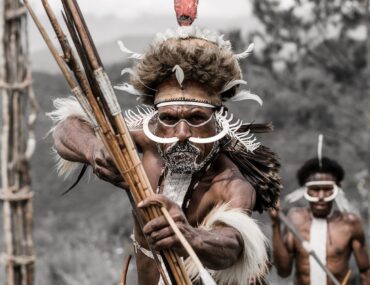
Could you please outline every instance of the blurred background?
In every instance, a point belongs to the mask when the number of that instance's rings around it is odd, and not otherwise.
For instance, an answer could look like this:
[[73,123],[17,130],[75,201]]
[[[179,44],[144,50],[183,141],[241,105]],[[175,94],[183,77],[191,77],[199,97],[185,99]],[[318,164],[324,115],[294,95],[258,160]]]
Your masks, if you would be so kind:
[[[368,216],[369,120],[368,116],[369,100],[367,89],[367,42],[366,1],[337,0],[333,1],[307,0],[200,0],[196,25],[221,32],[231,41],[235,52],[243,52],[251,41],[255,43],[255,54],[240,63],[251,91],[261,96],[264,101],[262,109],[255,103],[240,103],[229,108],[244,121],[272,122],[275,128],[274,133],[258,136],[261,141],[278,153],[282,164],[281,173],[284,185],[283,197],[298,187],[295,176],[298,168],[308,159],[316,156],[318,134],[324,134],[324,155],[338,160],[346,172],[343,188],[354,207],[362,217],[368,233]],[[60,194],[72,184],[75,177],[65,181],[57,177],[52,154],[52,139],[46,134],[52,125],[45,114],[53,109],[52,99],[69,95],[68,87],[51,57],[33,23],[29,20],[29,30],[34,87],[41,109],[36,126],[37,148],[32,160],[32,188],[35,192],[34,207],[34,238],[37,255],[36,270],[36,285],[111,284],[119,283],[124,258],[133,251],[129,237],[132,230],[132,221],[129,204],[123,192],[89,174],[72,192],[65,196]],[[151,1],[147,0],[115,0],[97,1],[79,0],[80,4],[105,65],[113,83],[121,83],[120,71],[134,63],[118,50],[117,40],[122,40],[129,49],[139,52],[145,51],[155,34],[177,26],[174,14],[172,0]],[[137,103],[130,95],[122,93],[118,95],[124,108],[131,108]],[[269,219],[264,215],[254,214],[266,233],[270,235]],[[46,18],[39,0],[30,1],[46,25]],[[272,284],[289,284],[289,281],[278,278],[273,270],[270,279]],[[129,284],[135,284],[136,272],[132,261],[129,274]],[[356,284],[357,270],[354,265],[352,284]],[[3,270],[0,271],[0,280],[3,280]],[[52,3],[56,9],[60,9],[57,3]],[[0,233],[0,245],[3,246],[2,237]]]

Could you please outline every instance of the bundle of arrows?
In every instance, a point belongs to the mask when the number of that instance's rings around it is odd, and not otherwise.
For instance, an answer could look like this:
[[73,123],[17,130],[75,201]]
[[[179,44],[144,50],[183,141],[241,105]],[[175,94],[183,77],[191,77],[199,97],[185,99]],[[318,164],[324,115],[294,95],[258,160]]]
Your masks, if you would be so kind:
[[[203,284],[216,284],[202,264],[193,250],[178,228],[165,207],[158,205],[142,210],[137,208],[137,203],[154,194],[123,116],[111,83],[106,73],[81,11],[76,0],[61,0],[63,7],[62,14],[75,48],[73,49],[70,43],[47,0],[41,0],[64,54],[60,55],[41,23],[29,4],[29,0],[24,0],[25,5],[39,30],[44,40],[61,70],[74,95],[94,125],[95,131],[110,154],[123,179],[128,183],[130,191],[127,191],[132,207],[141,227],[147,222],[158,217],[164,216],[190,257],[198,268]],[[151,249],[159,272],[165,284],[171,284],[188,285],[192,283],[185,269],[182,258],[173,250],[164,250],[158,253]],[[162,257],[163,264],[159,261],[158,254]]]

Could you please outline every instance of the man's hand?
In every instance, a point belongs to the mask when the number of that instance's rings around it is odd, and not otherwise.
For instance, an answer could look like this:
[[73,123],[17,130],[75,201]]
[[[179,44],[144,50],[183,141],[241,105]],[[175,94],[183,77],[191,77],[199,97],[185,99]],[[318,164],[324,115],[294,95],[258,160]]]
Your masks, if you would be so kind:
[[276,205],[276,209],[270,209],[269,211],[269,215],[272,221],[272,225],[274,226],[275,225],[279,225],[280,223],[279,215],[280,209],[280,200],[278,200]]
[[115,165],[111,156],[103,144],[100,140],[96,139],[91,146],[88,157],[88,161],[93,168],[93,172],[101,179],[111,183],[115,185],[126,189],[128,186],[125,184],[123,179]]
[[[144,226],[143,230],[148,239],[148,241],[151,245],[153,249],[157,250],[170,249],[168,248],[175,249],[181,256],[186,256],[186,253],[177,237],[163,215],[150,221]],[[142,209],[155,205],[162,206],[166,208],[180,230],[191,244],[197,236],[195,233],[195,229],[189,224],[181,208],[174,202],[163,195],[156,194],[144,200],[137,206]]]

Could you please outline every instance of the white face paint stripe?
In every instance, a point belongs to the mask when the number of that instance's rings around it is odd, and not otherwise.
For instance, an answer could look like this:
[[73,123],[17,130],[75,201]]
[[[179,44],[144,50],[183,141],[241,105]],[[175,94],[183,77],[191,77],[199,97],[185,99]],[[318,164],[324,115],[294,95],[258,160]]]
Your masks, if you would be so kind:
[[[333,191],[332,195],[329,196],[324,198],[323,201],[326,202],[330,202],[334,200],[338,194],[339,190],[336,184],[331,184],[334,185]],[[313,197],[308,194],[308,188],[307,186],[304,195],[304,197],[307,201],[312,202],[319,202],[319,197]],[[314,184],[317,185],[325,185],[323,184]],[[307,182],[306,186],[308,184]],[[312,183],[311,186],[313,185]]]
[[306,187],[320,185],[326,186],[327,185],[335,185],[337,184],[333,181],[309,181],[311,182],[307,182],[305,185]]
[[155,135],[150,131],[149,127],[149,123],[153,116],[157,114],[157,112],[154,112],[152,116],[147,116],[143,121],[143,131],[146,136],[153,141],[162,144],[169,144],[176,143],[179,139],[176,137],[166,138],[162,138]]
[[157,104],[156,106],[157,108],[161,107],[177,105],[195,106],[210,108],[215,108],[217,107],[211,104],[199,102],[189,101],[168,101],[170,102],[165,102]]
[[225,136],[226,136],[229,130],[229,124],[227,120],[225,119],[221,119],[221,123],[222,131],[216,135],[212,137],[206,138],[197,138],[193,137],[189,138],[189,141],[196,143],[202,144],[211,143],[215,142],[221,139]]
[[[178,142],[179,140],[177,137],[165,138],[160,137],[155,135],[150,131],[149,127],[149,123],[153,116],[157,114],[159,112],[154,112],[151,116],[147,116],[143,121],[143,131],[146,136],[153,141],[157,143],[164,144],[170,144]],[[189,140],[190,142],[202,144],[215,142],[223,138],[228,133],[229,127],[228,121],[226,119],[222,119],[221,123],[222,131],[216,135],[208,138],[200,138],[190,137]]]

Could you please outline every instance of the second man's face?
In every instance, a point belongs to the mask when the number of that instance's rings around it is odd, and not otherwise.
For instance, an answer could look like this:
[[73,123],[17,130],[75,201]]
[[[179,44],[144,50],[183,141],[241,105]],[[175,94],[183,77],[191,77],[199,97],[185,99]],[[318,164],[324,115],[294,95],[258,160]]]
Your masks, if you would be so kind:
[[[330,213],[333,205],[333,201],[327,202],[324,199],[331,196],[334,192],[334,185],[325,185],[327,184],[319,185],[320,184],[309,186],[307,192],[309,196],[320,199],[316,202],[310,202],[310,207],[312,212],[315,217],[323,218],[327,217]],[[332,174],[324,173],[316,173],[311,175],[306,182],[318,181],[333,181],[335,184],[335,179]]]

